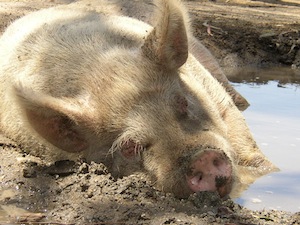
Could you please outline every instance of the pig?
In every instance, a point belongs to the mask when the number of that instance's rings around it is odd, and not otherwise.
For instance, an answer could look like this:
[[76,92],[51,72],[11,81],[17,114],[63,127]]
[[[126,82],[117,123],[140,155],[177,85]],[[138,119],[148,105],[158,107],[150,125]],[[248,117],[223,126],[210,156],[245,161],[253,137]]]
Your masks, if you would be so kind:
[[81,156],[88,161],[104,162],[116,176],[123,176],[141,170],[148,174],[159,189],[171,193],[180,198],[186,198],[192,193],[204,191],[216,191],[223,197],[230,193],[238,179],[237,166],[252,167],[260,170],[271,171],[276,168],[262,153],[255,142],[241,113],[224,87],[205,67],[191,49],[195,48],[195,40],[190,31],[188,13],[180,0],[160,0],[155,2],[156,6],[153,26],[134,18],[106,13],[101,13],[78,8],[62,6],[47,9],[32,13],[16,21],[8,27],[0,40],[0,129],[8,137],[18,142],[28,154],[38,156],[45,160],[75,159]]

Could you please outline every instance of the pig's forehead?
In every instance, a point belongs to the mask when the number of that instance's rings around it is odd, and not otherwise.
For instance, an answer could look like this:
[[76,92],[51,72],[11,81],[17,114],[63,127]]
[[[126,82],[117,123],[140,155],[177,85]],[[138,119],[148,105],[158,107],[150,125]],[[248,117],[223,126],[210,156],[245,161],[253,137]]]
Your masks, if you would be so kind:
[[121,32],[128,35],[137,35],[143,37],[149,34],[149,33],[153,28],[153,27],[141,21],[131,18],[127,17],[115,16],[109,16],[105,22],[107,24],[107,28],[111,29],[111,30],[119,33],[120,32]]

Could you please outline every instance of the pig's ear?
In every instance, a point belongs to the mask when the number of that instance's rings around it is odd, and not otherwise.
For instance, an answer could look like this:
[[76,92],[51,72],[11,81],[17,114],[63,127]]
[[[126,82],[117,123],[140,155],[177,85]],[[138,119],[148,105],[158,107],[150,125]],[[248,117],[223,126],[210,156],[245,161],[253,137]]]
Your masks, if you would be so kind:
[[146,39],[144,44],[142,48],[144,55],[155,62],[169,70],[176,70],[186,62],[188,55],[188,39],[187,35],[188,23],[188,18],[184,8],[182,4],[179,0],[166,0],[162,1],[156,1],[157,9],[155,18],[157,22],[152,31]]
[[87,114],[83,108],[80,108],[80,102],[73,102],[67,99],[61,99],[40,93],[37,93],[30,89],[26,88],[21,85],[19,85],[14,88],[14,92],[16,99],[19,103],[27,121],[29,126],[44,139],[53,145],[65,151],[72,152],[78,152],[82,151],[88,147],[88,143],[85,136],[83,134],[84,124],[88,121]]

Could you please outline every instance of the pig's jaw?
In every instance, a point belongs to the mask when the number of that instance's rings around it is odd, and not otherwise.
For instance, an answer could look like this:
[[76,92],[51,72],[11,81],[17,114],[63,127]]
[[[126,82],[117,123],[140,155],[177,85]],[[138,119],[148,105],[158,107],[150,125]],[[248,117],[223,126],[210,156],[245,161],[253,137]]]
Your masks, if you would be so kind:
[[191,163],[190,168],[190,172],[186,176],[187,185],[192,192],[211,191],[218,191],[221,197],[229,194],[232,188],[233,177],[232,172],[232,167],[229,159],[222,153],[217,151],[211,150],[207,150],[196,157]]

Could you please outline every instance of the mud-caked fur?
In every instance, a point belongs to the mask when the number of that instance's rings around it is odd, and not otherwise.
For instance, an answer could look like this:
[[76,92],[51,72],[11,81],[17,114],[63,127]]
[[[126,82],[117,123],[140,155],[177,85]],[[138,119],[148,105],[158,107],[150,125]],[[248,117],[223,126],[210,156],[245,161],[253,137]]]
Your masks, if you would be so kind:
[[[185,196],[190,193],[186,187],[182,155],[188,160],[192,158],[195,150],[199,151],[209,148],[223,150],[233,165],[260,167],[269,170],[275,168],[260,151],[252,137],[243,117],[224,87],[201,63],[201,45],[198,49],[189,29],[188,15],[182,3],[177,0],[157,0],[153,26],[133,18],[66,7],[51,8],[30,14],[14,22],[6,31],[0,39],[0,129],[9,137],[21,144],[28,153],[52,160],[83,157],[90,161],[105,162],[111,167],[112,172],[118,175],[125,175],[137,169],[141,169],[148,172],[162,189],[173,192],[179,196]],[[196,50],[197,54],[191,54]]]

